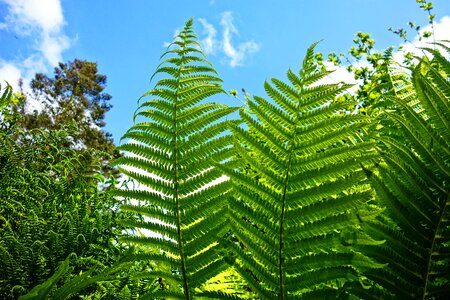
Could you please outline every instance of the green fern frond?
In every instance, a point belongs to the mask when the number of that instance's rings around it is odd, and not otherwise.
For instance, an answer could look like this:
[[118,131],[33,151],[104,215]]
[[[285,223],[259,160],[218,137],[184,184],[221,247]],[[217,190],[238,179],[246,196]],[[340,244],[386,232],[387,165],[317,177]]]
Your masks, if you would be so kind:
[[366,232],[376,239],[385,240],[385,244],[362,247],[366,254],[388,265],[384,270],[372,270],[364,274],[380,287],[377,293],[387,293],[403,299],[439,299],[450,293],[449,266],[448,258],[450,239],[449,183],[450,173],[450,115],[449,111],[450,91],[448,68],[450,63],[436,50],[424,48],[434,56],[431,60],[421,59],[410,75],[404,74],[398,85],[408,86],[408,96],[394,92],[385,97],[397,108],[395,112],[381,114],[380,118],[388,121],[377,139],[381,142],[379,150],[384,160],[375,171],[367,173],[377,194],[380,203],[388,208],[378,221],[365,223]]
[[375,154],[373,143],[364,142],[363,129],[370,122],[365,117],[348,113],[355,104],[333,101],[350,86],[345,84],[313,85],[331,72],[319,69],[313,62],[315,43],[308,50],[299,74],[288,71],[288,83],[274,79],[264,85],[267,93],[274,102],[256,96],[248,101],[249,111],[240,111],[241,118],[249,129],[237,125],[233,129],[238,168],[220,167],[231,177],[235,194],[229,201],[232,234],[239,241],[232,247],[236,256],[236,268],[253,291],[262,299],[282,299],[323,294],[337,295],[340,285],[334,282],[358,280],[358,274],[363,270],[380,266],[368,258],[353,251],[343,243],[343,235],[349,233],[359,234],[359,213],[373,197],[360,164],[371,164]]
[[6,87],[2,89],[1,83],[0,86],[0,110],[2,110],[6,104],[7,105],[11,101],[12,95],[13,94],[12,87],[8,84],[10,83],[6,83]]
[[124,241],[161,250],[161,254],[138,258],[146,261],[157,260],[170,266],[170,271],[164,273],[163,280],[175,280],[178,284],[148,295],[148,297],[170,297],[190,299],[196,294],[196,289],[208,280],[223,271],[225,267],[223,247],[218,244],[218,237],[226,233],[226,198],[230,189],[229,184],[221,179],[222,174],[214,165],[230,158],[231,137],[226,132],[232,122],[224,120],[225,116],[237,110],[222,104],[205,102],[206,98],[224,92],[214,69],[202,53],[190,19],[165,53],[161,56],[163,60],[153,76],[167,76],[158,81],[153,89],[144,94],[150,100],[142,101],[134,117],[140,122],[131,127],[123,137],[131,141],[119,147],[126,155],[115,162],[124,174],[140,184],[140,188],[116,191],[116,195],[130,204],[122,204],[122,210],[136,214],[144,218],[134,221],[129,220],[123,224],[129,227],[147,229],[151,235],[146,237],[128,236]]
[[41,284],[34,287],[27,295],[22,296],[18,298],[22,300],[33,299],[46,299],[52,289],[60,279],[64,275],[69,272],[70,268],[69,263],[69,259],[65,259],[67,260],[63,261],[56,271],[48,280]]

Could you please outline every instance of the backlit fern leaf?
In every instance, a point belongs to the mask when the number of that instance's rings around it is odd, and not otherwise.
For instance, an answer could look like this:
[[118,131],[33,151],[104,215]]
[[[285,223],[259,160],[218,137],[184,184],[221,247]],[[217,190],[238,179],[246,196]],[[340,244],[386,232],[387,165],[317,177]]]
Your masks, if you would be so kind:
[[404,92],[395,88],[384,97],[396,107],[396,113],[381,113],[380,118],[388,120],[380,135],[380,151],[384,160],[376,172],[368,172],[381,203],[387,207],[385,215],[377,221],[368,223],[367,232],[375,238],[386,240],[385,244],[367,247],[364,251],[381,262],[390,264],[387,268],[369,271],[366,275],[382,287],[377,293],[397,299],[445,299],[450,293],[450,267],[449,263],[450,243],[450,191],[449,187],[450,171],[450,111],[449,107],[450,95],[449,74],[450,62],[434,49],[424,49],[432,54],[432,59],[422,58],[410,74],[406,73],[403,77],[403,82],[395,82],[394,87],[404,86],[408,88],[407,98]]
[[154,76],[168,76],[159,80],[153,89],[143,95],[148,99],[141,104],[136,115],[139,123],[131,127],[123,137],[130,140],[119,148],[127,154],[115,162],[124,174],[140,184],[140,188],[117,191],[117,195],[126,198],[128,204],[123,204],[122,209],[144,216],[142,220],[125,223],[130,227],[146,229],[151,233],[149,237],[128,236],[126,241],[158,249],[160,253],[142,259],[164,262],[170,267],[170,271],[161,274],[162,280],[170,280],[178,284],[146,296],[153,298],[158,297],[192,298],[196,287],[199,287],[210,278],[224,270],[223,254],[216,238],[226,230],[226,199],[229,189],[228,182],[219,182],[222,175],[213,164],[229,159],[230,153],[230,137],[225,132],[229,123],[222,119],[236,109],[225,105],[202,101],[207,98],[223,92],[221,82],[212,66],[206,59],[200,49],[191,18],[162,57],[163,61],[158,67]]
[[364,173],[359,164],[370,163],[374,153],[374,144],[362,141],[364,129],[368,121],[365,117],[347,112],[354,104],[335,101],[336,97],[350,86],[345,84],[316,85],[318,81],[330,73],[319,68],[313,62],[315,43],[308,50],[299,74],[288,71],[288,83],[275,79],[265,85],[266,92],[276,104],[260,97],[248,101],[249,111],[241,111],[241,117],[249,128],[234,127],[235,148],[242,167],[237,169],[223,168],[232,178],[235,195],[230,203],[232,232],[239,242],[233,247],[236,255],[236,267],[253,291],[262,299],[281,299],[301,297],[313,298],[338,295],[338,287],[346,281],[358,280],[357,275],[361,268],[375,266],[370,260],[345,246],[355,242],[358,235],[358,223],[365,219],[366,206],[372,195],[364,181]]

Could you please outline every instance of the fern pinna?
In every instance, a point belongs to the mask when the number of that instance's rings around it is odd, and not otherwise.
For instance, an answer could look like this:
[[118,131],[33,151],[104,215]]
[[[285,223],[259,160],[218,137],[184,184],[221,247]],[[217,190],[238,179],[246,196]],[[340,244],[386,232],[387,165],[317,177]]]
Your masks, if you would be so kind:
[[356,279],[359,266],[370,266],[372,262],[362,255],[352,251],[349,245],[354,243],[359,232],[359,222],[366,218],[372,218],[365,205],[373,197],[368,186],[364,183],[365,175],[360,166],[361,162],[369,163],[374,153],[374,144],[362,141],[368,120],[363,116],[347,112],[356,104],[337,100],[339,95],[351,85],[341,83],[318,85],[313,85],[331,73],[314,64],[314,44],[308,50],[299,74],[288,71],[289,84],[276,79],[265,83],[265,90],[275,103],[256,96],[248,102],[249,110],[240,110],[240,116],[247,125],[234,127],[235,147],[241,168],[223,168],[231,177],[235,194],[230,203],[232,231],[238,241],[232,244],[236,254],[236,267],[254,292],[262,299],[281,299],[301,297],[317,299],[337,295],[339,287],[347,280]]
[[[386,207],[385,214],[376,221],[367,223],[367,232],[375,238],[387,241],[379,246],[367,246],[365,251],[383,263],[387,263],[387,267],[366,272],[366,276],[378,284],[378,293],[385,298],[404,299],[446,299],[450,293],[450,202],[449,198],[450,192],[450,86],[449,82],[450,70],[450,63],[441,53],[433,49],[423,49],[432,54],[432,59],[422,58],[411,72],[391,73],[392,88],[384,95],[385,102],[388,106],[379,117],[380,121],[385,127],[380,130],[379,142],[383,161],[375,171],[367,170],[381,204]],[[366,296],[373,295],[373,291],[367,291]],[[449,48],[441,44],[449,52]]]
[[151,235],[146,237],[130,236],[124,240],[156,249],[161,249],[160,253],[140,257],[144,259],[163,262],[170,266],[166,271],[160,270],[156,273],[160,280],[169,282],[162,289],[149,297],[171,297],[188,299],[192,298],[195,289],[214,275],[223,270],[223,257],[216,238],[226,227],[226,195],[229,191],[229,183],[216,181],[223,175],[213,165],[229,158],[230,136],[225,132],[228,126],[224,117],[236,110],[225,105],[205,102],[206,98],[223,92],[221,82],[212,66],[205,58],[193,30],[193,22],[191,18],[162,57],[164,60],[157,69],[154,76],[164,74],[168,77],[160,79],[153,89],[143,95],[151,97],[141,104],[136,115],[142,121],[131,127],[123,137],[131,141],[119,147],[127,155],[115,161],[124,174],[141,185],[138,189],[117,191],[117,195],[138,201],[123,205],[122,209],[144,216],[143,220],[136,222],[127,222],[127,226],[150,230]]

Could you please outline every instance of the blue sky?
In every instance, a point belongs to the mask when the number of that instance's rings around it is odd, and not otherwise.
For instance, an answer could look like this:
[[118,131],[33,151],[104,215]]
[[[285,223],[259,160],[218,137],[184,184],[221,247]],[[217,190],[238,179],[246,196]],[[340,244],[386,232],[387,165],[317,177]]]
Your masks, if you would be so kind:
[[[77,58],[98,62],[99,72],[108,76],[107,92],[113,96],[111,102],[114,106],[106,116],[107,129],[117,141],[132,124],[132,116],[137,106],[136,101],[146,91],[152,87],[149,79],[159,62],[165,44],[172,41],[174,33],[191,17],[195,18],[194,25],[208,57],[224,80],[224,88],[239,90],[243,87],[252,94],[264,96],[263,84],[266,79],[273,77],[283,79],[288,68],[297,69],[308,46],[315,41],[322,40],[317,49],[325,54],[331,51],[346,52],[352,45],[352,40],[358,31],[371,33],[377,43],[376,48],[382,50],[392,45],[398,45],[403,42],[386,28],[406,27],[409,20],[427,26],[426,14],[420,10],[414,0],[318,0],[314,1],[294,0],[206,0],[202,1],[146,0],[121,1],[117,0],[0,0],[0,82],[7,80],[15,86],[19,77],[27,83],[36,72],[52,73],[53,68],[59,60],[65,62]],[[450,39],[450,5],[448,0],[434,0],[437,39]],[[223,96],[220,101],[233,105],[239,105],[236,99]],[[337,72],[336,78],[352,80],[343,73]],[[413,32],[409,39],[416,45]]]

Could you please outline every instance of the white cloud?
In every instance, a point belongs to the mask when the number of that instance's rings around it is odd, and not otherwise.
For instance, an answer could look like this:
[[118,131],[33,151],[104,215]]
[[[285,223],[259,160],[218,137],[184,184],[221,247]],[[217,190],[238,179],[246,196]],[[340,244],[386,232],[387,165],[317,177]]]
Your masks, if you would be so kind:
[[56,32],[60,31],[64,23],[64,19],[61,6],[59,0],[1,0],[9,6],[9,13],[7,17],[8,26],[14,26],[14,29],[17,33],[28,34],[33,30],[33,27],[41,27],[44,32]]
[[17,83],[19,78],[24,79],[24,87],[28,87],[29,82],[36,72],[47,72],[49,68],[56,66],[58,62],[62,62],[62,55],[63,51],[70,47],[71,41],[64,33],[63,29],[65,22],[60,0],[0,0],[7,5],[8,12],[4,20],[0,25],[0,30],[5,30],[21,37],[31,45],[32,52],[27,58],[23,59],[17,57],[12,61],[7,61],[0,59],[0,80],[7,79],[13,87],[17,88]]
[[45,33],[40,46],[40,49],[44,57],[46,58],[50,65],[54,66],[58,64],[58,62],[62,62],[62,52],[70,47],[70,42],[68,38],[64,35],[58,35],[54,36],[46,34]]
[[207,36],[201,40],[202,47],[206,54],[215,54],[219,52],[225,55],[227,63],[232,67],[242,66],[247,58],[254,53],[258,52],[260,48],[256,42],[252,40],[244,42],[234,45],[232,40],[234,35],[239,35],[238,31],[234,25],[232,13],[228,11],[222,13],[220,23],[223,32],[221,40],[216,39],[217,31],[214,26],[206,21],[207,20],[202,18],[198,20],[203,25],[203,34]]
[[259,47],[257,43],[253,41],[248,41],[240,44],[235,47],[232,43],[232,34],[239,34],[233,23],[233,18],[231,12],[227,11],[222,14],[221,24],[224,30],[223,35],[223,39],[222,43],[224,52],[229,59],[229,66],[234,67],[242,65],[244,60],[251,54],[258,51]]
[[4,86],[4,81],[6,81],[12,86],[14,90],[18,90],[18,84],[19,80],[21,77],[21,71],[15,64],[0,60],[0,84],[3,88]]
[[[222,54],[227,64],[233,68],[238,66],[242,66],[246,60],[254,53],[258,52],[260,48],[256,42],[252,40],[243,42],[236,45],[232,40],[234,35],[240,35],[233,23],[233,17],[231,12],[227,11],[221,14],[221,18],[220,25],[222,29],[222,35],[220,39],[217,37],[218,32],[214,25],[210,23],[204,18],[199,18],[198,20],[203,28],[200,43],[205,54],[209,54],[213,55]],[[177,28],[174,33],[174,38],[176,38],[181,31],[181,29]],[[172,44],[169,42],[164,42],[162,47],[167,47]]]
[[206,36],[205,38],[200,41],[204,50],[205,54],[210,54],[214,53],[217,47],[217,42],[218,44],[217,38],[216,40],[217,31],[212,24],[208,23],[205,19],[201,18],[199,18],[199,22],[202,24],[203,28],[203,32]]
[[37,72],[41,72],[46,70],[46,65],[44,61],[40,55],[35,54],[28,57],[20,62],[8,61],[4,60],[0,58],[0,82],[2,83],[6,80],[12,86],[14,90],[18,90],[18,85],[19,79],[22,79],[24,84],[24,88],[26,88],[31,80],[31,79]]
[[438,21],[434,24],[435,34],[436,41],[437,40],[450,40],[450,16],[444,16]]
[[49,64],[53,66],[62,60],[62,52],[70,46],[70,39],[63,33],[62,29],[65,23],[60,0],[0,0],[8,4],[8,14],[5,21],[2,26],[5,29],[10,30],[21,36],[37,36],[35,43],[35,48],[42,53],[43,57],[47,60]]

